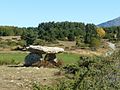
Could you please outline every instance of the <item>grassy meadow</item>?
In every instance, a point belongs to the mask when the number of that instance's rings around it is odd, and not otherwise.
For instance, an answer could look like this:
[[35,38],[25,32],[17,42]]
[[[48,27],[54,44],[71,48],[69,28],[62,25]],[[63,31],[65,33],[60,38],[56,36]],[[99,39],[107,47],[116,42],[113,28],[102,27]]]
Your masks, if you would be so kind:
[[[0,64],[16,64],[23,63],[25,58],[28,54],[28,53],[14,52],[15,53],[7,52],[2,53],[1,51],[0,56]],[[62,60],[64,63],[65,64],[69,64],[77,62],[79,59],[79,55],[78,54],[66,53],[59,53],[61,54],[57,54],[57,56],[58,60]]]
[[58,60],[61,60],[66,64],[76,63],[79,59],[80,55],[71,53],[60,53],[62,54],[57,54]]
[[0,53],[0,64],[14,64],[23,63],[24,60],[27,54],[28,53],[21,53],[17,52],[15,53]]

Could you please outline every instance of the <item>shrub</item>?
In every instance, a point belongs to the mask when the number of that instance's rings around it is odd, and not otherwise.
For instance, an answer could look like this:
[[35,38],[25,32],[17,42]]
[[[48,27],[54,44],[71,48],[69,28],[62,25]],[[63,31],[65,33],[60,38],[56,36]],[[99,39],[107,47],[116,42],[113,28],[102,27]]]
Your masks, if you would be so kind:
[[[69,88],[71,90],[86,90],[91,89],[91,90],[95,89],[110,90],[116,90],[120,89],[119,83],[120,85],[119,74],[120,70],[119,68],[120,52],[120,51],[119,51],[115,53],[111,56],[103,58],[104,57],[80,57],[80,60],[79,60],[77,65],[73,65],[71,70],[70,69],[71,67],[69,66],[68,70],[72,71],[72,70],[76,72],[73,73],[75,73],[73,78],[68,79],[66,83],[65,82],[65,86],[64,83],[62,87]],[[69,86],[72,81],[72,86]],[[58,90],[60,90],[59,88]]]
[[75,75],[73,80],[75,83],[73,85],[73,90],[85,90],[92,89],[90,90],[97,89],[114,90],[118,90],[120,88],[119,83],[120,85],[119,76],[119,71],[120,73],[119,67],[119,63],[118,65],[120,57],[120,52],[116,52],[118,53],[115,53],[111,56],[105,58],[99,57],[80,57],[80,61],[78,63],[79,68],[78,69]]
[[67,65],[62,68],[64,69],[66,73],[73,74],[75,74],[79,69],[80,68],[76,65],[75,64],[71,65]]
[[16,65],[21,63],[19,62],[18,62],[13,59],[14,60],[7,60],[1,61],[0,59],[0,65],[8,65],[15,64]]
[[40,39],[36,39],[33,44],[36,45],[45,45],[46,41],[45,43],[45,40]]
[[[41,85],[39,86],[41,89],[40,90],[71,90],[119,90],[120,88],[120,62],[120,51],[118,51],[116,52],[110,56],[106,57],[88,57],[84,56],[80,57],[80,59],[77,64],[68,65],[63,67],[66,72],[67,76],[66,78],[62,79],[61,79],[59,83],[53,86],[43,86],[41,87]],[[72,78],[69,78],[68,75],[71,74],[72,74]],[[40,89],[35,89],[38,90]]]
[[17,43],[17,44],[21,46],[22,47],[26,46],[26,41],[24,40],[22,40]]
[[3,45],[12,46],[16,46],[17,44],[18,43],[9,39],[5,40],[7,41],[1,41],[0,44]]
[[8,41],[7,44],[9,46],[16,46],[18,44],[14,41]]
[[90,46],[96,48],[98,48],[99,47],[101,43],[100,39],[93,37],[92,36]]
[[33,83],[33,90],[41,90],[40,87],[41,86],[37,83]]

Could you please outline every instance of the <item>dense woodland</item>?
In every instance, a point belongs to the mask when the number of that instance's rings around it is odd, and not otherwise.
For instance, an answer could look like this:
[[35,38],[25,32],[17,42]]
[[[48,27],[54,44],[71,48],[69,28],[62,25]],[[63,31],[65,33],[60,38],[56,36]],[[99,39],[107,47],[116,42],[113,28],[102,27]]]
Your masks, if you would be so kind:
[[[76,39],[76,43],[78,44],[79,47],[79,43],[82,43],[91,44],[92,40],[94,44],[94,42],[99,42],[101,38],[108,39],[114,41],[120,40],[120,26],[118,27],[101,28],[100,28],[93,24],[86,24],[79,22],[69,22],[65,21],[67,22],[48,22],[39,24],[38,27],[30,27],[26,28],[26,27],[21,28],[12,26],[0,26],[0,36],[21,36],[23,41],[24,39],[28,45],[35,43],[33,42],[45,41],[55,43],[57,39],[58,40],[62,40],[75,41]],[[39,41],[36,41],[37,40]]]

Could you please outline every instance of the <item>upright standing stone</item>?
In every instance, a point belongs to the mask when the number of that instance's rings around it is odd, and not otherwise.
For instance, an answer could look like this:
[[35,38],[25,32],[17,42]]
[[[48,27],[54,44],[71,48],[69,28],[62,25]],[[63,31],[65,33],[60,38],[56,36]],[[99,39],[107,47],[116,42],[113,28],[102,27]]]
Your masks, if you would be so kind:
[[48,55],[47,53],[44,59],[45,60],[52,62],[56,62],[57,64],[57,59],[56,54],[53,53],[49,53]]
[[42,54],[32,53],[31,53],[27,55],[25,59],[25,63],[24,66],[33,66],[31,65],[39,61],[43,60]]

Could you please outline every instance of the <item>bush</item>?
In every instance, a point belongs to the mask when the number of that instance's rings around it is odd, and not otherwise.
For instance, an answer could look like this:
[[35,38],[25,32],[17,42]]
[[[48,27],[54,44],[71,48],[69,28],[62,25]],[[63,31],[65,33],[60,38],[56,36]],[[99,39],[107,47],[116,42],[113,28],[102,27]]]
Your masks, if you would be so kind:
[[74,41],[75,39],[75,37],[73,33],[72,33],[68,35],[68,41]]
[[2,41],[1,40],[0,45],[6,45],[11,47],[12,46],[16,46],[17,44],[18,43],[9,39],[8,39],[4,41]]
[[0,59],[0,65],[8,65],[15,64],[16,65],[21,63],[19,62],[18,62],[13,59],[14,60],[7,60],[1,61]]
[[9,46],[16,46],[17,44],[17,42],[13,41],[8,41],[7,44]]
[[75,64],[71,65],[67,65],[62,68],[64,69],[66,73],[73,74],[75,74],[79,69],[80,68],[76,65]]
[[40,39],[36,39],[33,44],[34,45],[45,45],[46,41],[45,43],[45,40]]
[[0,48],[9,48],[9,46],[5,44],[1,43],[3,44],[0,44]]
[[21,46],[22,47],[26,46],[26,41],[24,40],[22,40],[17,43],[17,44]]
[[90,39],[92,40],[91,41],[90,46],[96,48],[98,48],[99,47],[101,43],[100,39],[94,37]]
[[[86,90],[91,89],[91,90],[95,89],[96,90],[96,89],[100,90],[98,89],[107,90],[116,90],[120,89],[119,83],[120,85],[119,72],[120,72],[119,67],[119,63],[118,65],[120,58],[120,51],[116,53],[115,53],[111,56],[103,58],[104,57],[80,57],[80,61],[78,62],[77,71],[75,71],[76,73],[73,79],[69,79],[74,82],[73,85],[72,89],[69,90]],[[74,70],[73,68],[72,70]],[[69,68],[68,69],[69,71]],[[69,86],[69,83],[68,84]]]
[[[52,86],[48,88],[47,86],[47,89],[48,90],[119,90],[120,88],[120,70],[119,66],[120,62],[119,64],[120,56],[120,51],[116,52],[111,56],[107,57],[89,57],[83,56],[85,57],[80,57],[80,61],[79,59],[78,64],[76,64],[64,66],[65,72],[66,70],[67,75],[70,74],[74,75],[72,76],[74,77],[70,78],[68,76],[63,80],[62,78],[58,85],[57,83],[53,88]],[[43,86],[44,88],[44,90],[46,86]]]

